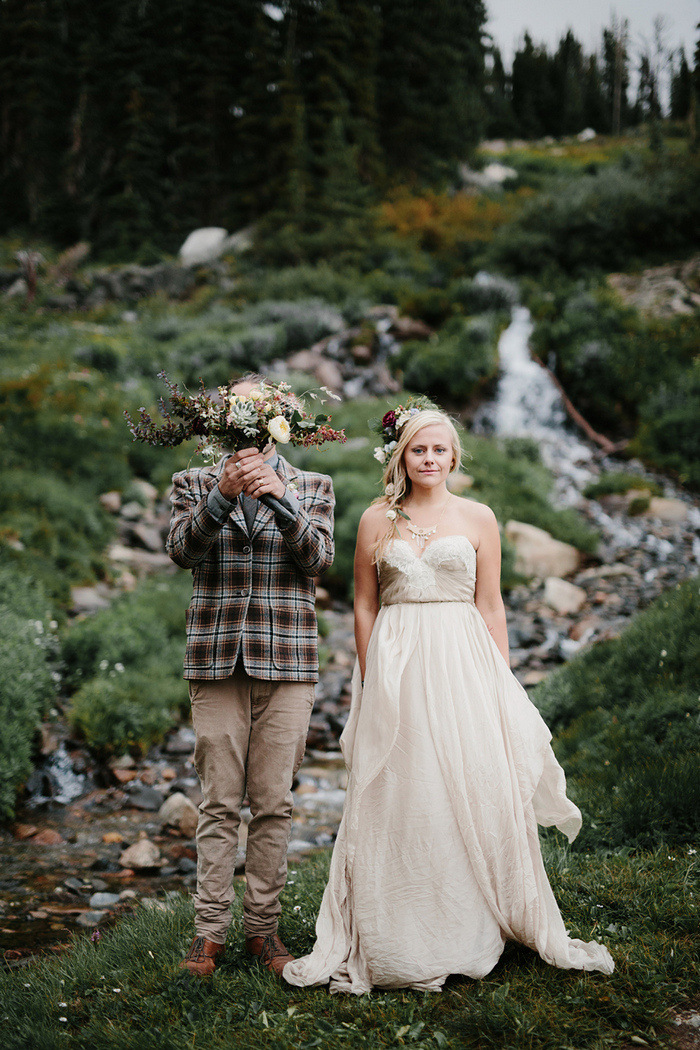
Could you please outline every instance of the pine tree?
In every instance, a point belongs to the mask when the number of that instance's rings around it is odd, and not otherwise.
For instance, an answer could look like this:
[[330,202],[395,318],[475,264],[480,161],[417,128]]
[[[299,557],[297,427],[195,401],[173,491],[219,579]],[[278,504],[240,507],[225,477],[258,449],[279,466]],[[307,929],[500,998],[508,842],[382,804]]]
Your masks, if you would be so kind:
[[377,0],[382,19],[381,59],[377,80],[377,102],[379,117],[379,134],[390,174],[434,175],[443,167],[466,157],[479,138],[483,119],[484,49],[481,36],[486,12],[482,0],[433,0],[428,8],[424,0]]
[[670,99],[670,118],[676,120],[687,120],[690,114],[692,87],[692,73],[685,56],[685,50],[681,47],[678,52],[677,59],[677,66],[674,62],[671,74]]

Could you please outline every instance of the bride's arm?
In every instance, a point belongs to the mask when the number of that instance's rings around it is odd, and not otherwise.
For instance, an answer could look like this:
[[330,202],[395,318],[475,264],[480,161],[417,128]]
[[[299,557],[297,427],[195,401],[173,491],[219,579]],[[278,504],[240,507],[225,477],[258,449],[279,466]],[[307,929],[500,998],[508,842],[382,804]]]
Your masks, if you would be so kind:
[[483,520],[480,524],[480,535],[477,558],[475,604],[486,624],[499,650],[509,665],[509,650],[505,610],[500,588],[501,548],[498,525],[494,514],[489,508],[483,507]]
[[365,677],[367,647],[380,606],[377,568],[373,561],[373,551],[377,538],[377,517],[375,508],[371,507],[363,514],[358,529],[354,566],[354,626],[356,647],[362,681]]

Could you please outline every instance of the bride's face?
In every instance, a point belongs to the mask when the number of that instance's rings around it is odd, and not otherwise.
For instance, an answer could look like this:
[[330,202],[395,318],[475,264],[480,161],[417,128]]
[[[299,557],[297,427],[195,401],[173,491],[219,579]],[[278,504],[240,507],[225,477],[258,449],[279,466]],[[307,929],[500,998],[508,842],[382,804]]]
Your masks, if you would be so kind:
[[430,424],[420,429],[406,446],[403,457],[407,474],[413,485],[431,488],[437,487],[446,481],[452,465],[453,453],[450,432],[444,424]]

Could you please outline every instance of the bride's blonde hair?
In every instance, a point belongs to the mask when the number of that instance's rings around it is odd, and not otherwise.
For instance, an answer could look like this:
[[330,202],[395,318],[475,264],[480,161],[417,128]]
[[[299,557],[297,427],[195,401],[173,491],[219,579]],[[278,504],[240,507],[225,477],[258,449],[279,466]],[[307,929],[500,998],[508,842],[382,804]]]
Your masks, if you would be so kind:
[[[394,448],[385,466],[383,477],[384,494],[373,501],[372,505],[384,505],[387,512],[397,509],[410,494],[412,485],[407,473],[404,461],[404,453],[406,448],[420,430],[429,425],[444,425],[449,431],[452,450],[451,474],[461,466],[463,453],[458,433],[454,424],[447,414],[437,409],[424,409],[412,415],[401,430]],[[376,562],[385,549],[395,530],[394,522],[389,521],[389,528],[376,544],[372,559]]]

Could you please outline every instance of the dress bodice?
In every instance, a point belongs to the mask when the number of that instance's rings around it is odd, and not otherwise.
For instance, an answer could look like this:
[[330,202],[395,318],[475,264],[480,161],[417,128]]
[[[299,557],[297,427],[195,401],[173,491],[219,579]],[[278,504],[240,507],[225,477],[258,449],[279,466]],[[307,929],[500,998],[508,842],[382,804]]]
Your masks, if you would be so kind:
[[408,541],[395,538],[379,560],[378,567],[381,602],[383,606],[402,603],[441,602],[473,602],[476,582],[476,552],[468,537],[461,535],[447,535],[432,541],[420,556]]

